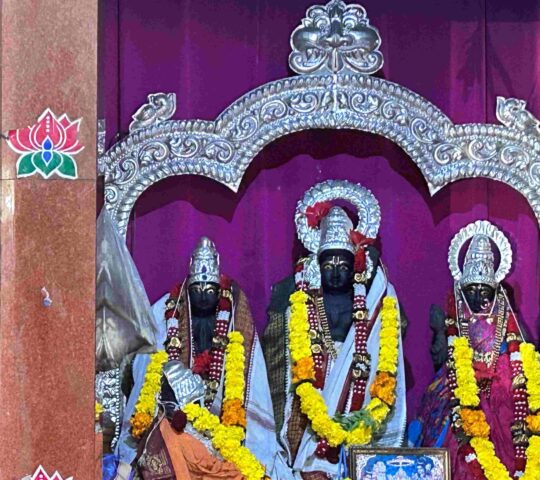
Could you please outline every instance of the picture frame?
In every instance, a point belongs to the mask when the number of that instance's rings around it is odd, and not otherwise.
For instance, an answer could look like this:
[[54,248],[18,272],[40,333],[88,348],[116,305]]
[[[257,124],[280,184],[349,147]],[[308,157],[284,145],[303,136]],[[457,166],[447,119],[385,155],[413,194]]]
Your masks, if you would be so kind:
[[349,450],[348,459],[349,477],[353,480],[451,480],[451,473],[449,453],[447,449],[427,448],[366,448],[353,446]]

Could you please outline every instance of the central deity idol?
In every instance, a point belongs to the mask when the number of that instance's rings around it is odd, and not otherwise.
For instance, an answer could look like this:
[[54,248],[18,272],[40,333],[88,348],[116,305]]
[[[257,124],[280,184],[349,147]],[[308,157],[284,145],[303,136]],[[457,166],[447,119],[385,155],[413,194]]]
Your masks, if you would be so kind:
[[[268,326],[264,334],[263,344],[269,375],[278,439],[282,449],[278,459],[291,470],[291,478],[318,479],[334,478],[342,469],[346,446],[354,445],[373,445],[395,447],[402,445],[406,419],[405,382],[401,335],[402,320],[396,294],[373,244],[377,236],[380,220],[380,210],[377,200],[368,189],[346,181],[328,180],[312,187],[298,204],[295,217],[298,236],[310,254],[298,261],[293,275],[273,287]],[[344,209],[330,202],[338,200],[348,201],[356,207],[359,219],[356,228]]]

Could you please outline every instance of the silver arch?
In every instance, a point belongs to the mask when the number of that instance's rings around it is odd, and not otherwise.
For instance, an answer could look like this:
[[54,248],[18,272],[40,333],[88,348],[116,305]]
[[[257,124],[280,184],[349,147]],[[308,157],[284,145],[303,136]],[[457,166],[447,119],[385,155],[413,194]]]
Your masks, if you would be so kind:
[[[236,192],[247,168],[259,151],[271,142],[290,133],[314,128],[359,130],[383,136],[400,146],[420,169],[432,195],[449,183],[465,178],[486,177],[506,183],[525,195],[540,223],[540,129],[538,120],[526,109],[525,101],[498,97],[497,116],[501,124],[455,124],[432,103],[403,86],[367,75],[382,67],[382,55],[378,49],[380,42],[377,30],[371,26],[362,7],[333,0],[325,6],[312,7],[294,33],[292,57],[299,76],[277,80],[250,91],[227,107],[215,121],[190,120],[180,121],[170,120],[176,109],[176,95],[155,93],[134,115],[129,134],[98,159],[100,173],[104,175],[106,204],[121,231],[125,235],[131,210],[139,196],[151,185],[169,176],[187,174],[201,175],[216,180]],[[320,30],[320,51],[303,47],[301,32],[303,26],[324,24],[317,16],[327,17],[338,24],[332,31],[351,39],[347,47],[327,47],[326,30]],[[360,46],[366,38],[371,40],[372,52],[354,48],[356,40]]]

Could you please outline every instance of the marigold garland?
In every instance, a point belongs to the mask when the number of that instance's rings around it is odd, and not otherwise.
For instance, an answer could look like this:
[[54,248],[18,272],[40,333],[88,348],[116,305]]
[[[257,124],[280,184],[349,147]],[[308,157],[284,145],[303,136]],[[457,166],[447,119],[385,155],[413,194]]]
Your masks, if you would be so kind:
[[[308,308],[307,306],[308,296],[305,292],[298,290],[293,293],[290,297],[291,310],[289,326],[289,346],[292,360],[295,365],[301,362],[309,363],[309,360],[303,359],[311,359],[311,364],[313,364],[311,349],[311,343],[309,335]],[[297,382],[305,380],[315,380],[315,372],[313,368],[307,370],[304,375],[298,377]]]
[[455,389],[454,394],[462,406],[473,407],[477,407],[480,403],[479,392],[475,376],[473,365],[473,351],[470,347],[467,338],[463,337],[455,338],[453,346],[454,350],[455,366],[457,382],[458,387]]
[[[512,478],[506,467],[497,456],[493,443],[489,438],[490,429],[483,412],[477,409],[480,403],[473,365],[473,350],[470,346],[467,338],[463,337],[454,338],[452,355],[454,360],[457,386],[454,390],[454,395],[459,401],[459,412],[464,433],[471,438],[469,442],[472,448],[487,480],[511,480]],[[540,397],[536,398],[540,393],[540,358],[533,345],[522,342],[519,347],[523,364],[523,369],[526,379],[526,388],[529,400],[529,409],[534,412],[535,403]],[[540,479],[540,436],[532,435],[529,439],[529,445],[526,451],[527,461],[525,471],[519,479],[524,480]],[[540,418],[536,415],[528,415],[527,420],[529,427],[533,433],[537,433],[540,426]]]
[[383,371],[378,375],[375,378],[370,388],[371,395],[380,398],[384,402],[389,405],[393,405],[395,403],[396,395],[395,391],[396,389],[396,377],[391,375],[388,373]]
[[483,470],[487,480],[511,480],[511,476],[506,468],[496,455],[493,443],[487,438],[474,437],[469,441],[474,450],[480,464]]
[[164,351],[160,351],[150,356],[150,361],[147,367],[143,385],[137,402],[135,406],[135,411],[130,420],[132,436],[139,439],[151,424],[154,416],[157,404],[157,400],[161,387],[161,381],[163,369],[163,365],[168,361],[168,354]]
[[245,437],[245,432],[240,426],[227,426],[221,423],[218,417],[212,414],[205,408],[191,402],[182,409],[195,429],[201,432],[205,432],[211,440],[213,447],[217,449],[225,460],[234,464],[240,472],[248,480],[260,480],[264,478],[265,474],[265,470],[263,466],[251,452],[241,444]]
[[221,419],[224,425],[230,426],[237,425],[246,428],[246,413],[243,405],[245,388],[245,381],[244,372],[245,370],[244,337],[239,331],[233,331],[228,334],[229,341],[226,348],[224,383],[224,398]]
[[540,479],[540,437],[536,435],[532,435],[529,440],[529,445],[526,452],[527,460],[526,470],[520,480],[535,480]]
[[462,422],[462,428],[467,435],[471,437],[475,437],[488,438],[490,433],[490,428],[483,411],[469,408],[462,408],[460,411],[460,415]]
[[244,339],[243,335],[237,331],[228,332],[228,339],[224,367],[224,396],[221,419],[208,411],[205,407],[192,403],[185,406],[183,410],[191,424],[196,430],[205,434],[211,439],[213,445],[220,453],[225,460],[233,463],[247,480],[259,480],[265,477],[265,468],[242,442],[245,438],[246,416],[245,408],[243,404],[245,393],[245,362]]
[[535,434],[540,434],[540,415],[536,414],[538,415],[530,415],[526,417],[527,425],[531,432]]
[[342,425],[329,416],[327,407],[321,392],[315,388],[311,382],[315,379],[314,371],[307,359],[312,358],[307,305],[308,297],[306,293],[299,290],[290,295],[291,312],[289,326],[289,345],[293,368],[293,381],[296,386],[296,392],[300,399],[301,411],[306,414],[316,435],[325,440],[332,447],[355,444],[364,445],[369,443],[372,437],[385,421],[395,401],[395,392],[398,355],[399,315],[395,298],[385,296],[381,312],[381,323],[378,370],[371,390],[372,398],[366,407],[355,413],[358,420],[357,425],[350,431],[345,430]]
[[540,409],[540,356],[536,351],[534,345],[527,343],[521,343],[520,350],[524,373],[527,379],[527,389],[529,406],[532,412],[537,413]]

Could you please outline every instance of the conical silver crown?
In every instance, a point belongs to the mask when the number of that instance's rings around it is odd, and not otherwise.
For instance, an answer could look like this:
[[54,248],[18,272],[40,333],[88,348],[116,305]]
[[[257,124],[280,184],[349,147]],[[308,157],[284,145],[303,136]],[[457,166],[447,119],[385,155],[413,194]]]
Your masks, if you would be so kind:
[[473,236],[465,257],[463,268],[463,274],[460,283],[462,287],[475,283],[488,285],[496,289],[498,283],[495,275],[494,256],[489,237],[482,234],[478,234]]
[[188,281],[188,286],[197,282],[208,282],[219,283],[220,276],[219,265],[219,255],[213,242],[208,237],[202,237],[199,241],[197,246],[193,252],[191,258]]
[[349,251],[354,254],[356,250],[350,238],[350,234],[354,227],[352,222],[344,210],[338,206],[333,206],[321,222],[320,228],[321,232],[320,242],[318,254],[330,249],[341,249]]

